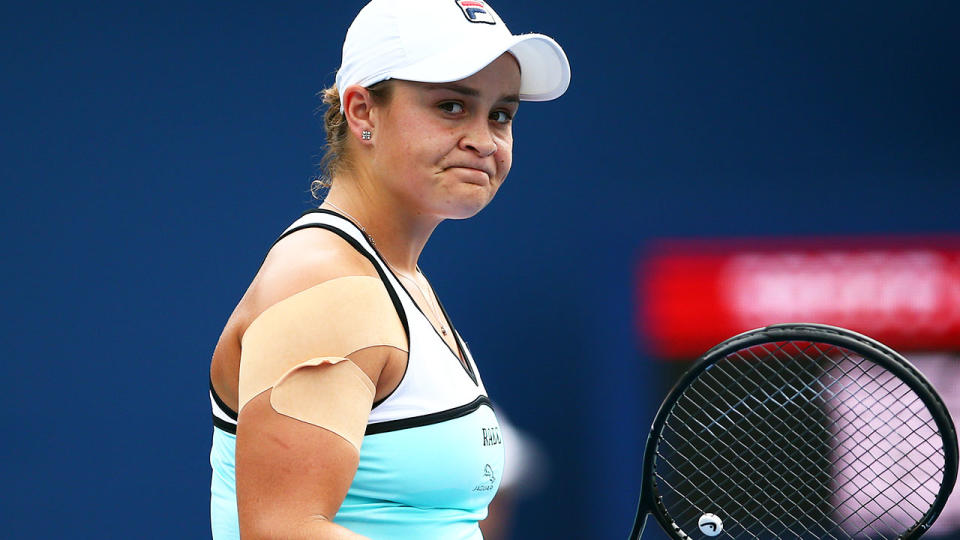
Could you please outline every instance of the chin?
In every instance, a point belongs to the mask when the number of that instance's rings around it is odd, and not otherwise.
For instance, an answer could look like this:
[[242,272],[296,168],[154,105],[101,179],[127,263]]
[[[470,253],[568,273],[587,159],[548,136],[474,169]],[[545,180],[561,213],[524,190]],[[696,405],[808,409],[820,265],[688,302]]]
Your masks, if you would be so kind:
[[450,197],[446,202],[440,212],[447,219],[466,219],[474,216],[486,207],[493,199],[497,191],[495,187],[490,185],[482,186],[474,184],[462,184]]
[[471,200],[460,200],[448,206],[444,209],[445,218],[458,220],[467,219],[476,215],[488,205],[491,201],[493,197],[487,196]]
[[454,209],[448,209],[447,215],[445,217],[446,219],[461,220],[470,218],[476,215],[488,205],[483,203],[482,205],[470,206],[465,206]]

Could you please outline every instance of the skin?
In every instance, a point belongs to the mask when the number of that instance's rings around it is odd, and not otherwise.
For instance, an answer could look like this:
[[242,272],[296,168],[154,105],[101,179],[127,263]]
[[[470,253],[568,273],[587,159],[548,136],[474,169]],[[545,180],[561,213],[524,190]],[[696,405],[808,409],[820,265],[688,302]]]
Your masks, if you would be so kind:
[[[394,91],[389,107],[374,106],[367,90],[359,86],[347,87],[342,98],[352,135],[346,149],[356,162],[353,173],[342,181],[335,180],[327,199],[348,212],[364,226],[392,267],[404,273],[413,273],[420,253],[436,226],[445,219],[463,219],[475,215],[491,201],[507,176],[512,164],[512,117],[518,108],[519,67],[512,55],[506,53],[476,74],[457,83],[433,84],[393,81]],[[370,142],[360,139],[363,129],[373,133]]]
[[[506,53],[476,74],[455,83],[431,84],[396,81],[391,99],[385,104],[375,104],[366,88],[355,85],[344,90],[342,98],[351,136],[346,145],[353,165],[349,173],[335,179],[327,198],[362,224],[421,309],[436,324],[437,301],[423,275],[416,272],[417,261],[435,227],[445,219],[463,219],[474,215],[491,202],[509,172],[512,161],[512,117],[517,110],[520,81],[519,65]],[[269,404],[269,390],[249,401],[239,413],[236,449],[236,479],[241,533],[244,539],[277,538],[363,538],[331,521],[342,503],[356,471],[359,456],[354,446],[330,431],[276,413]],[[227,323],[217,345],[211,367],[211,381],[224,402],[236,411],[241,339],[248,325],[270,306],[298,292],[334,278],[353,275],[379,277],[369,261],[333,233],[320,229],[304,229],[288,236],[273,248]],[[373,347],[348,355],[376,385],[375,401],[396,389],[406,368],[406,353],[389,347]],[[446,337],[452,350],[458,351],[451,331]],[[362,130],[372,131],[371,141],[361,140]]]
[[505,489],[502,485],[494,498],[488,506],[488,513],[487,518],[479,522],[479,524],[484,540],[502,540],[508,538],[510,527],[512,522],[515,499],[514,495],[510,489]]

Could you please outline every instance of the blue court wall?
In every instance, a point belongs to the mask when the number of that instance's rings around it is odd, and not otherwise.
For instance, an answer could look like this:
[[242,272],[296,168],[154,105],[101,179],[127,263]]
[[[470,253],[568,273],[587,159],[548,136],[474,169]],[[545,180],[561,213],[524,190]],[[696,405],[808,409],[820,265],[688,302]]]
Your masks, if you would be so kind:
[[[421,262],[474,352],[492,396],[551,456],[549,482],[517,510],[516,538],[623,538],[629,530],[639,481],[639,459],[645,432],[666,389],[664,367],[648,356],[633,329],[633,267],[646,241],[666,237],[957,233],[960,157],[957,3],[949,2],[560,2],[495,3],[513,31],[539,31],[555,37],[571,57],[573,80],[568,94],[555,102],[523,105],[515,123],[515,167],[493,205],[471,220],[441,225]],[[312,202],[307,190],[323,141],[315,93],[333,80],[343,33],[361,3],[241,2],[81,3],[40,2],[0,7],[0,42],[5,53],[0,74],[0,177],[3,186],[2,343],[2,481],[9,495],[0,506],[7,538],[201,538],[207,535],[209,405],[206,394],[208,359],[221,328],[275,236]]]

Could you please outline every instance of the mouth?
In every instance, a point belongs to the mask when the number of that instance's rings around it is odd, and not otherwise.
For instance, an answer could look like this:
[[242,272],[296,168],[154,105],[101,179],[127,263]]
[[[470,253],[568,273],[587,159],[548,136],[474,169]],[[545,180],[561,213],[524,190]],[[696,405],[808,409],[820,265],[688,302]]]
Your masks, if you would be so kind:
[[448,166],[444,170],[459,169],[469,171],[473,173],[481,173],[485,175],[484,181],[488,181],[494,177],[493,172],[483,167],[471,165],[463,164],[454,165]]

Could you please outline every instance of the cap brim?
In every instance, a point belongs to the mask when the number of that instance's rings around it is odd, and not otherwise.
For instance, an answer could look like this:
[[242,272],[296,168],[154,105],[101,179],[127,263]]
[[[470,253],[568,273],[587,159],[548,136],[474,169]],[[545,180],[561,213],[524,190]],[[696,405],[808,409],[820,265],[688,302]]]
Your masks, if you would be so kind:
[[526,34],[517,37],[517,41],[509,50],[517,59],[521,67],[521,80],[520,99],[528,101],[545,101],[554,99],[561,96],[568,88],[571,76],[569,62],[562,48],[550,37],[539,34]]
[[526,34],[517,36],[508,36],[506,40],[480,43],[462,42],[446,49],[440,53],[417,63],[390,73],[390,78],[430,83],[451,82],[467,78],[483,69],[505,52],[511,52],[520,64],[521,76],[520,99],[526,101],[547,101],[561,96],[568,88],[571,77],[569,63],[563,49],[552,39],[542,34]]

